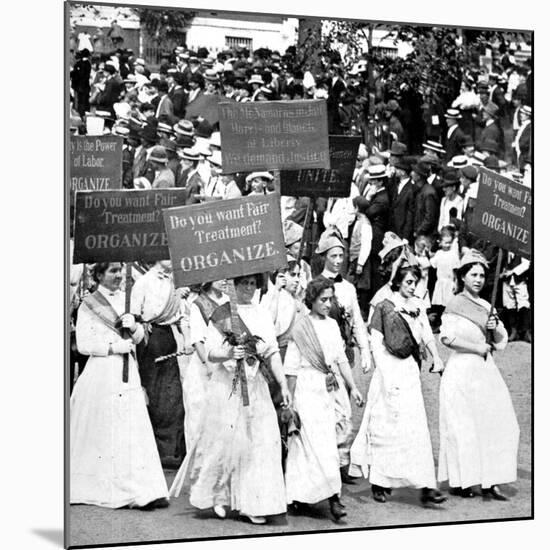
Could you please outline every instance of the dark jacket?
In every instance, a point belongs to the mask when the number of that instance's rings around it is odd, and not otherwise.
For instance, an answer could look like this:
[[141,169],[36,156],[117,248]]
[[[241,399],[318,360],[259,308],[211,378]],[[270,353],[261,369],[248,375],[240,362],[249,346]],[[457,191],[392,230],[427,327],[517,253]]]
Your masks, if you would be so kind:
[[180,87],[181,88],[175,88],[170,96],[172,101],[173,107],[173,113],[176,118],[181,119],[185,117],[185,111],[187,103],[187,94],[184,88]]
[[466,137],[463,131],[458,126],[453,132],[450,138],[447,140],[447,131],[445,134],[445,138],[446,160],[451,160],[455,156],[463,154],[463,146]]
[[388,194],[385,188],[383,188],[368,202],[370,203],[365,212],[372,226],[373,237],[372,238],[371,257],[378,256],[378,254],[383,247],[382,243],[384,234],[389,228],[389,218],[390,210]]
[[410,179],[404,186],[400,193],[396,193],[392,205],[390,221],[390,229],[403,239],[407,239],[409,243],[412,243],[415,206],[415,189]]
[[439,216],[439,208],[440,202],[436,191],[433,186],[425,182],[418,191],[415,199],[414,226],[414,236],[425,235],[432,235],[436,232]]

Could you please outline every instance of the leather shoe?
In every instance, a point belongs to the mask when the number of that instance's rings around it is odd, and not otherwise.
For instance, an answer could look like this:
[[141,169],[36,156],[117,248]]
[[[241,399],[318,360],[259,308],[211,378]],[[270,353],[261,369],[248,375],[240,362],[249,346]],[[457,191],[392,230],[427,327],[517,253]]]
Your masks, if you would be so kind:
[[430,504],[440,504],[446,501],[447,497],[445,496],[439,491],[435,489],[423,488],[421,494],[421,502],[424,504],[432,503]]
[[143,506],[139,507],[140,510],[145,511],[150,511],[159,508],[166,508],[170,505],[168,499],[164,498],[160,498],[155,500],[154,500]]
[[385,494],[388,490],[383,487],[378,486],[376,485],[372,485],[371,489],[372,491],[373,499],[378,502],[383,503],[387,502],[386,501],[386,494]]
[[475,493],[473,491],[471,487],[466,488],[454,487],[450,487],[449,490],[449,494],[455,496],[459,496],[463,498],[471,498],[475,497]]
[[348,474],[347,469],[347,467],[341,467],[340,470],[341,479],[342,483],[349,484],[355,484],[356,480]]
[[484,499],[492,499],[500,501],[509,501],[508,497],[502,494],[498,485],[494,485],[488,489],[482,489],[482,495]]
[[347,513],[338,498],[330,498],[329,501],[330,510],[331,514],[336,521],[347,515]]

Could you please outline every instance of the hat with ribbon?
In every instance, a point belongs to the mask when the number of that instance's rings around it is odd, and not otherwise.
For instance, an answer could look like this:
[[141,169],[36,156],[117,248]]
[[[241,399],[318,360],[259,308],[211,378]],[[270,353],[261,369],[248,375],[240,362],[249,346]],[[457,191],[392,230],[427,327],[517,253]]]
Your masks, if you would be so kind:
[[292,220],[286,219],[283,223],[283,233],[285,245],[286,247],[290,247],[293,244],[301,240],[304,232],[304,228]]
[[448,108],[444,116],[449,119],[460,119],[463,117],[458,109]]
[[200,155],[198,151],[194,148],[184,148],[180,153],[180,157],[187,160],[194,161],[199,161],[200,159]]
[[460,184],[460,174],[458,169],[454,168],[447,169],[444,173],[442,178],[438,182],[438,187],[443,188],[450,186],[454,186]]
[[245,180],[248,185],[252,180],[253,180],[257,178],[265,179],[268,183],[269,182],[273,181],[274,178],[272,174],[266,171],[262,172],[253,172],[248,175],[247,175]]
[[339,231],[332,227],[325,230],[321,235],[315,252],[318,254],[323,254],[333,248],[338,247],[345,249],[341,235]]
[[525,105],[520,108],[520,112],[525,115],[531,117],[532,115],[532,107],[528,105]]
[[432,151],[438,154],[445,154],[446,151],[440,143],[432,140],[429,140],[421,146],[425,149]]
[[382,243],[383,247],[379,254],[380,259],[383,260],[387,254],[396,248],[406,245],[407,241],[401,238],[393,232],[387,231],[384,235]]
[[460,168],[464,167],[468,165],[468,159],[469,158],[464,155],[457,155],[453,157],[452,157],[451,161],[447,165],[455,168]]
[[475,249],[468,249],[461,258],[459,266],[461,269],[465,266],[478,263],[482,265],[487,269],[490,268],[486,258],[482,253]]
[[380,179],[387,177],[387,172],[386,167],[382,164],[375,164],[367,166],[367,177],[369,180]]
[[193,124],[189,121],[184,119],[182,119],[172,127],[177,135],[192,136],[194,135],[194,128]]
[[157,127],[157,132],[161,132],[166,133],[171,135],[175,134],[173,129],[170,125],[163,122],[158,122]]
[[149,157],[149,160],[157,163],[166,164],[168,160],[165,147],[160,145],[156,145],[152,150]]
[[390,282],[392,282],[400,269],[415,266],[419,263],[417,258],[411,249],[406,240],[404,240],[404,244],[400,254],[397,259],[393,262],[391,271]]
[[257,74],[253,74],[249,80],[248,79],[248,84],[258,84],[261,86],[265,85],[264,84],[264,82],[261,76]]

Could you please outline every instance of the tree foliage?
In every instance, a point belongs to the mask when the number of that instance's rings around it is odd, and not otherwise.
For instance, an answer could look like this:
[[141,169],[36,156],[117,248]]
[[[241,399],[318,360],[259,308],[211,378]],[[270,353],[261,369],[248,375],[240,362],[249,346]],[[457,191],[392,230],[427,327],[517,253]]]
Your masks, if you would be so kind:
[[159,44],[175,40],[177,41],[189,26],[196,14],[192,11],[179,9],[164,9],[134,8],[140,17],[142,27],[151,38]]

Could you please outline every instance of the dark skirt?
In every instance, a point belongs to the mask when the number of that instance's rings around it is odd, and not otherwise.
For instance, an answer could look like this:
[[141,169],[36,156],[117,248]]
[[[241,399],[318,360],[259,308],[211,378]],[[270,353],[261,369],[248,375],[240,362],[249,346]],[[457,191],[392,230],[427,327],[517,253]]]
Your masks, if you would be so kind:
[[186,451],[184,435],[184,412],[181,380],[177,358],[173,358],[157,363],[153,362],[157,357],[176,352],[177,346],[170,326],[153,325],[147,345],[142,342],[137,348],[137,356],[142,386],[145,388],[149,400],[148,409],[159,454],[164,466],[176,466],[182,461]]

